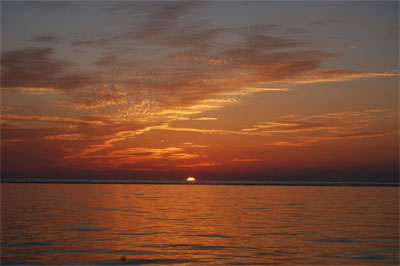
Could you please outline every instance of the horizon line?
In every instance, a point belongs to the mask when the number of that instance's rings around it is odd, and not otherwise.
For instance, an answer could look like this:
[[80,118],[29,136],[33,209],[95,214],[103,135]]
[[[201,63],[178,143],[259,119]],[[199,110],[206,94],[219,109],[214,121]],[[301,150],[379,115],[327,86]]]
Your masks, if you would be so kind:
[[177,180],[108,180],[90,179],[92,180],[58,179],[59,180],[51,179],[1,179],[0,183],[21,183],[44,184],[115,184],[138,185],[142,184],[157,185],[231,185],[254,186],[356,186],[361,187],[359,186],[393,187],[400,186],[400,182],[342,182],[320,181],[202,181],[188,182],[185,180],[181,181]]

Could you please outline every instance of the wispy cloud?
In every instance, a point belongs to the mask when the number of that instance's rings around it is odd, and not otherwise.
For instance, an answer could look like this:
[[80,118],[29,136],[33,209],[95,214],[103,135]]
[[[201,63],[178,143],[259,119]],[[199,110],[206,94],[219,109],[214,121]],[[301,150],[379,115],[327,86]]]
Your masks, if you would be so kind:
[[88,38],[76,40],[71,44],[78,46],[88,46],[107,45],[114,39],[115,41],[115,38],[111,37],[103,37],[99,38]]
[[[146,107],[145,117],[159,119],[164,114],[166,119],[185,119],[180,115],[171,115],[172,110],[184,109],[199,113],[204,112],[204,108],[199,105],[200,101],[215,100],[222,96],[238,97],[249,94],[272,91],[291,91],[290,85],[301,83],[332,82],[364,78],[397,76],[392,72],[359,72],[343,69],[325,67],[326,63],[338,55],[321,50],[309,49],[314,45],[311,41],[282,37],[283,26],[275,24],[258,24],[235,28],[212,26],[210,23],[194,20],[189,23],[184,19],[200,2],[165,2],[161,3],[135,3],[117,4],[109,9],[121,15],[127,10],[140,10],[142,17],[131,30],[100,36],[86,37],[74,43],[78,45],[94,45],[108,50],[94,63],[99,67],[106,67],[116,74],[105,82],[111,87],[124,88],[124,95],[120,94],[116,97],[115,92],[106,95],[95,90],[81,93],[60,102],[76,108],[91,108],[103,105],[104,97],[110,99],[109,104],[120,105],[119,111],[143,122],[142,107],[150,102],[152,107]],[[139,58],[130,62],[121,63],[112,55],[117,53],[115,46],[116,42],[121,47],[135,46],[135,55],[143,53],[147,59]],[[157,58],[149,52],[148,47],[157,47]],[[338,19],[335,14],[324,20],[332,23]],[[133,101],[135,106],[123,104]]]
[[2,119],[0,120],[1,126],[2,129],[11,128],[16,128],[20,126],[20,123],[14,121],[4,120]]
[[80,140],[84,137],[83,136],[82,134],[57,134],[59,135],[49,136],[44,137],[45,139],[52,140],[70,140],[74,141],[76,140]]
[[211,121],[218,120],[218,118],[212,117],[200,117],[196,118],[192,118],[192,120],[203,121]]
[[185,147],[196,148],[207,148],[208,146],[209,145],[195,144],[190,142],[187,142],[183,143],[184,148]]
[[72,5],[68,2],[56,1],[29,1],[28,4],[33,7],[48,10],[64,10]]
[[[167,122],[176,119],[186,119],[190,116],[238,102],[239,97],[253,93],[290,91],[292,84],[340,81],[365,78],[397,76],[397,73],[361,72],[330,68],[323,65],[336,55],[319,50],[309,50],[310,42],[276,36],[272,30],[278,25],[249,25],[247,30],[236,28],[213,27],[197,22],[183,24],[180,18],[189,12],[198,3],[167,2],[157,5],[153,3],[140,5],[146,12],[141,26],[121,33],[94,37],[86,36],[85,40],[75,41],[76,45],[94,44],[101,48],[101,54],[93,65],[99,69],[97,76],[70,73],[71,63],[65,60],[51,59],[55,49],[48,47],[23,49],[5,52],[2,59],[3,72],[2,81],[3,88],[26,93],[45,93],[57,91],[64,91],[57,103],[76,109],[93,109],[112,105],[116,107],[114,116],[126,120],[142,122],[154,121]],[[156,45],[159,55],[153,59],[141,59],[140,64],[133,59],[124,62],[117,60],[115,54],[119,51],[109,42],[118,43],[120,47],[128,47],[133,44],[136,56],[143,51],[146,58],[153,58],[145,48]],[[50,41],[56,36],[43,35],[35,37],[37,40]],[[223,37],[227,36],[233,40],[227,44]]]
[[101,86],[89,89],[82,91],[77,91],[70,93],[66,95],[65,99],[59,101],[60,104],[71,107],[81,109],[88,109],[95,108],[104,107],[109,105],[122,104],[126,102],[125,97],[128,94],[119,90],[115,87],[111,86]]
[[1,117],[2,120],[21,121],[35,121],[52,122],[57,123],[78,124],[85,124],[100,125],[104,125],[104,121],[89,120],[70,118],[63,117],[49,116],[26,116],[20,115],[2,114]]
[[365,138],[382,137],[395,135],[399,133],[395,131],[383,131],[381,132],[357,132],[339,135],[340,134],[328,134],[324,135],[324,134],[313,136],[302,136],[294,137],[290,140],[284,141],[275,141],[271,144],[267,144],[267,146],[275,146],[294,147],[298,147],[309,146],[317,143],[323,141],[339,141],[347,139],[358,139]]
[[177,165],[177,167],[182,168],[190,168],[205,167],[209,167],[216,166],[219,164],[216,162],[203,161],[199,163],[187,164],[183,164]]
[[125,168],[133,166],[135,167],[139,164],[143,166],[150,165],[155,165],[159,164],[164,165],[169,161],[173,165],[175,161],[187,160],[200,157],[201,155],[185,152],[183,148],[177,147],[156,148],[140,147],[131,148],[114,150],[108,150],[99,154],[97,149],[93,149],[89,154],[89,152],[73,155],[66,156],[60,159],[60,163],[65,164],[81,165],[82,159],[91,163],[89,164],[96,168]]
[[116,63],[117,59],[115,55],[111,55],[107,54],[99,58],[95,63],[96,65],[103,66],[107,66],[114,65]]
[[290,121],[280,120],[282,121],[272,122],[268,122],[256,125],[254,128],[247,128],[242,130],[247,132],[250,131],[259,131],[267,133],[273,133],[271,132],[277,133],[290,132],[309,131],[313,131],[317,129],[323,129],[321,128],[331,127],[327,124],[317,122],[303,121]]
[[[158,37],[166,32],[171,31],[177,23],[182,15],[190,8],[199,3],[194,2],[186,2],[181,1],[177,2],[166,2],[158,3],[155,9],[150,15],[148,20],[142,27],[141,31],[137,33],[137,37],[147,38],[151,38]],[[152,8],[155,7],[153,4]]]
[[295,147],[308,146],[315,142],[319,141],[318,140],[312,139],[313,140],[308,139],[306,140],[302,140],[284,141],[276,141],[272,143],[272,145],[277,146],[282,146]]
[[229,161],[232,162],[259,162],[260,160],[261,159],[253,158],[235,158]]
[[[285,133],[281,140],[275,141],[271,144],[278,146],[307,146],[320,141],[334,141],[346,139],[366,138],[375,137],[380,137],[398,134],[393,128],[388,128],[384,131],[376,131],[377,124],[386,121],[386,123],[393,124],[393,122],[387,122],[398,120],[398,115],[395,111],[386,109],[367,109],[365,110],[358,110],[345,112],[321,114],[306,116],[287,116],[276,122],[270,122],[262,123],[250,129],[244,129],[245,131],[256,132],[263,132],[273,135],[281,133]],[[293,120],[288,120],[289,117]]]
[[19,108],[15,105],[1,105],[1,111],[2,113],[7,112],[13,111],[18,109]]
[[66,71],[71,64],[69,62],[62,60],[51,59],[50,56],[53,52],[53,48],[47,47],[31,48],[7,51],[3,53],[1,62],[2,70],[1,75],[2,89],[7,89],[16,91],[23,90],[27,88],[32,89],[40,89],[38,90],[48,89],[71,90],[98,82],[91,77],[79,74],[71,74]]
[[237,130],[214,129],[201,129],[197,128],[179,127],[174,127],[167,124],[163,124],[163,125],[154,126],[150,129],[153,130],[160,130],[169,131],[186,132],[201,133],[206,134],[227,135],[231,134],[236,135],[248,135],[255,136],[257,135],[262,136],[269,135],[263,132],[248,132]]
[[51,44],[58,43],[62,40],[61,39],[59,36],[52,34],[40,34],[42,35],[37,35],[33,36],[28,40],[32,42],[43,43],[49,43]]

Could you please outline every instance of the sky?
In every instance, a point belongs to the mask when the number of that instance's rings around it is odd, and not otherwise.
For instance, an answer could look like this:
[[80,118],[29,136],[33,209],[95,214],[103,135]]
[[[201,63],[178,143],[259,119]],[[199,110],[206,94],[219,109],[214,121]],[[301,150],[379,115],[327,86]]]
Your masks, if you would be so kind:
[[399,178],[399,1],[389,1],[89,1],[1,1],[1,178],[76,179],[111,179],[181,180],[193,175],[201,180],[287,181],[353,181],[394,182]]

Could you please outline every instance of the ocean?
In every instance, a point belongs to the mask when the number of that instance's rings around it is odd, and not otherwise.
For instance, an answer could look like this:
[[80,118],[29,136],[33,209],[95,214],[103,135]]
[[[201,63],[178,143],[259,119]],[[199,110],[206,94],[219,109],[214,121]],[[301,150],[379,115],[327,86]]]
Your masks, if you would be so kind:
[[8,265],[310,265],[399,265],[399,187],[353,186],[289,186],[271,185],[267,186],[164,184],[50,184],[2,183],[1,188],[1,265]]

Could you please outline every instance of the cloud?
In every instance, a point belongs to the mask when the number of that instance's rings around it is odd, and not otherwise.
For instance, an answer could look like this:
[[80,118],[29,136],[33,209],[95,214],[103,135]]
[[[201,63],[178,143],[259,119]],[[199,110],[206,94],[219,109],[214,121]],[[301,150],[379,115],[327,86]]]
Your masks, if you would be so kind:
[[68,67],[72,65],[68,61],[51,59],[50,56],[54,50],[49,47],[32,48],[7,51],[2,54],[1,67],[2,65],[1,80],[3,89],[8,89],[16,91],[28,88],[32,90],[39,89],[41,90],[46,89],[54,89],[66,91],[84,87],[84,86],[98,82],[89,76],[74,74],[67,74]]
[[[93,141],[84,134],[79,133],[79,129],[76,127],[70,127],[64,123],[60,123],[55,127],[44,127],[36,128],[28,127],[22,128],[18,126],[11,127],[3,125],[3,122],[9,123],[14,123],[13,119],[10,121],[2,119],[1,137],[2,145],[6,145],[8,147],[4,154],[10,152],[14,154],[14,152],[18,159],[18,153],[23,154],[24,150],[35,149],[36,153],[30,160],[34,161],[37,160],[41,160],[40,158],[47,155],[42,155],[42,150],[45,150],[46,146],[52,146],[52,150],[59,154],[64,153],[66,147],[73,148],[83,144],[87,145]],[[64,141],[69,141],[68,146],[63,146]],[[72,140],[78,144],[70,144]],[[57,143],[51,143],[48,141],[57,141]],[[60,158],[60,156],[52,158],[55,159]]]
[[[60,127],[44,128],[36,128],[7,127],[7,128],[2,127],[1,132],[1,155],[2,175],[11,172],[18,175],[17,173],[24,173],[29,177],[39,172],[43,173],[43,169],[50,171],[53,169],[59,169],[60,165],[57,160],[68,153],[67,149],[75,149],[84,143],[86,146],[92,141],[84,138],[71,141],[71,135],[69,140],[66,140],[68,134],[76,134],[76,128],[70,128],[64,123],[60,123]],[[50,140],[51,136],[58,136],[58,140]],[[67,172],[67,168],[63,168],[62,172]]]
[[[7,166],[4,171],[12,168],[17,171],[22,169],[20,165],[22,163],[21,158],[27,161],[24,165],[24,171],[35,169],[40,165],[44,166],[44,162],[52,164],[46,168],[59,167],[66,169],[70,169],[76,167],[75,169],[97,169],[112,168],[113,164],[117,165],[128,158],[134,150],[127,150],[124,154],[123,149],[113,144],[133,137],[138,134],[141,134],[141,130],[147,130],[143,126],[132,122],[118,123],[108,120],[107,117],[86,116],[79,119],[50,116],[28,116],[2,115],[2,147],[8,147],[1,152],[7,155]],[[197,157],[196,155],[187,153],[182,148],[168,149],[166,151],[151,149],[146,152],[151,152],[152,156],[149,155],[145,161],[150,161],[163,153],[169,153],[167,157],[171,160],[177,160]],[[10,123],[15,123],[15,121],[19,122],[28,121],[36,122],[35,128],[14,126],[9,126]],[[50,127],[41,127],[39,122],[55,123]],[[145,149],[136,149],[136,156],[143,156],[140,158],[145,158],[144,154],[140,154]],[[23,149],[28,149],[29,152],[25,154]],[[13,160],[20,163],[9,162]],[[127,168],[133,168],[130,164]],[[24,156],[17,156],[24,153]],[[31,151],[35,151],[36,155]]]
[[310,21],[308,22],[312,25],[323,27],[338,23],[345,21],[348,17],[342,15],[331,13],[327,13],[318,15],[313,14],[312,16],[306,16],[305,19]]
[[18,109],[18,106],[14,105],[1,105],[1,111],[2,113],[7,112],[9,112],[14,111]]
[[[225,96],[231,96],[235,103],[240,96],[256,93],[271,91],[290,91],[292,84],[324,82],[333,82],[364,78],[397,76],[397,73],[359,72],[343,69],[325,67],[326,63],[338,55],[310,48],[315,44],[298,39],[282,37],[283,26],[272,24],[249,25],[244,27],[232,28],[213,26],[198,19],[188,22],[184,18],[190,15],[191,9],[199,3],[191,2],[163,2],[161,3],[124,3],[109,6],[111,11],[123,15],[127,10],[139,10],[137,14],[141,14],[142,19],[136,20],[134,26],[125,32],[85,38],[75,42],[76,45],[105,48],[107,52],[96,61],[95,65],[101,69],[107,68],[107,73],[102,77],[107,85],[125,89],[107,92],[89,89],[67,96],[58,103],[81,109],[95,108],[113,104],[119,106],[119,110],[125,117],[142,122],[155,120],[167,122],[174,119],[186,119],[192,114],[198,114],[208,110],[199,103],[208,100],[219,100]],[[120,57],[116,60],[117,45],[119,54],[124,54],[120,49],[134,46],[135,52],[126,52],[127,58]],[[332,15],[331,21],[337,19]]]
[[297,84],[308,83],[331,82],[337,82],[350,80],[371,78],[382,77],[397,77],[399,73],[387,72],[360,72],[340,70],[324,68],[319,68],[314,73],[310,72],[307,72],[300,76],[295,80],[291,81],[290,79],[287,80]]
[[27,2],[30,6],[47,10],[53,11],[57,9],[66,11],[65,10],[66,8],[71,7],[71,5],[72,3],[61,1],[29,1],[31,2]]
[[216,162],[203,161],[199,163],[187,164],[183,164],[177,165],[177,167],[182,168],[190,168],[205,167],[209,167],[216,166],[219,164]]
[[263,51],[275,49],[292,48],[297,48],[301,47],[305,45],[305,42],[302,41],[285,39],[278,37],[268,35],[260,34],[251,34],[245,39],[246,43],[246,48],[244,49],[252,50]]
[[209,146],[207,145],[195,144],[190,142],[187,142],[183,143],[184,148],[185,147],[194,148],[205,148]]
[[[197,113],[204,111],[199,103],[205,100],[217,100],[225,96],[237,97],[253,93],[272,91],[290,91],[289,85],[302,83],[333,82],[364,78],[384,77],[397,76],[397,73],[360,72],[324,67],[325,63],[336,55],[316,50],[305,50],[306,43],[300,41],[285,39],[274,36],[258,34],[254,35],[248,34],[241,35],[242,40],[236,43],[234,42],[228,46],[214,46],[213,40],[218,39],[220,35],[228,33],[223,29],[206,30],[192,25],[194,33],[182,31],[177,33],[170,28],[162,36],[158,36],[155,43],[162,46],[168,51],[168,47],[175,48],[189,48],[178,52],[171,52],[167,59],[160,57],[157,66],[141,67],[135,67],[131,70],[133,78],[123,80],[129,95],[137,95],[137,98],[146,98],[142,102],[152,102],[153,113],[147,116],[159,116],[162,112],[166,114],[172,110],[180,108],[198,107]],[[169,33],[177,43],[169,42]],[[202,48],[210,45],[211,49],[198,49],[199,43]],[[174,34],[180,34],[187,40],[182,40]],[[153,43],[154,39],[145,41]],[[111,61],[113,58],[104,58]]]
[[130,160],[138,160],[143,161],[141,160],[160,159],[170,159],[174,160],[179,159],[184,159],[198,157],[197,155],[193,155],[184,153],[182,148],[176,147],[156,148],[140,147],[135,148],[131,148],[123,150],[118,150],[110,152],[108,156],[113,158],[118,157],[124,157],[128,156],[135,157]]
[[[158,100],[147,99],[135,101],[131,100],[128,107],[123,107],[117,111],[114,117],[115,121],[136,121],[141,123],[154,124],[154,123],[161,124],[174,121],[175,120],[190,120],[189,116],[195,115],[206,111],[218,109],[229,104],[235,103],[234,99],[224,97],[226,98],[204,100],[195,102],[162,102]],[[195,121],[197,118],[193,118]],[[208,117],[207,120],[211,120]]]
[[[241,130],[206,129],[179,127],[174,127],[167,124],[154,126],[149,130],[160,130],[222,135],[264,136],[274,140],[277,136],[282,140],[274,141],[265,145],[284,146],[307,146],[317,142],[321,141],[376,137],[396,134],[394,130],[381,131],[377,132],[374,128],[377,122],[389,119],[394,119],[399,115],[390,110],[384,109],[368,109],[364,110],[358,110],[345,112],[321,114],[306,116],[286,116],[277,121],[265,122],[255,125],[251,128],[245,128]],[[292,120],[287,119],[292,117]]]
[[[165,2],[157,3],[155,10],[149,17],[148,21],[142,26],[142,30],[138,34],[138,36],[145,37],[152,37],[160,35],[168,31],[176,25],[182,15],[190,8],[197,4],[196,2],[178,1],[180,2]],[[153,8],[155,7],[153,4]]]
[[78,119],[53,116],[30,116],[3,114],[2,113],[1,118],[2,120],[21,121],[35,121],[52,122],[57,123],[78,124],[87,124],[98,125],[102,125],[105,123],[101,121]]
[[232,162],[256,162],[260,161],[260,159],[252,158],[235,158],[229,161]]
[[[271,144],[274,146],[282,146],[286,147],[286,146],[290,147],[293,146],[295,147],[308,146],[315,142],[319,141],[317,140],[314,139],[310,140],[303,140],[285,141],[276,141]],[[268,143],[267,147],[269,145]]]
[[178,127],[174,127],[167,124],[162,124],[164,125],[159,125],[151,127],[150,129],[153,130],[177,131],[180,132],[189,132],[207,134],[226,135],[230,134],[234,135],[238,135],[265,136],[269,134],[262,132],[249,132],[238,130],[234,130],[214,129],[202,129],[196,128]]
[[194,63],[211,65],[226,64],[230,63],[230,58],[226,57],[212,56],[207,56],[197,55],[194,53],[182,52],[180,53],[176,53],[172,55],[173,57],[182,59],[187,60],[193,61]]
[[[273,137],[280,134],[280,140],[266,145],[285,146],[307,146],[320,141],[336,141],[346,139],[351,139],[390,136],[397,134],[394,129],[389,128],[385,130],[377,131],[376,126],[384,121],[390,121],[395,120],[399,117],[393,110],[385,109],[367,109],[363,110],[357,110],[344,112],[320,114],[305,116],[285,116],[280,120],[272,122],[265,122],[256,125],[252,128],[242,130],[252,133],[266,133]],[[293,120],[288,120],[289,117]]]
[[[129,13],[136,13],[138,12],[147,19],[138,27],[133,27],[133,30],[124,32],[119,34],[113,34],[101,37],[87,38],[82,38],[73,42],[73,45],[80,46],[100,46],[109,45],[116,42],[114,41],[135,40],[135,41],[140,40],[159,42],[168,45],[179,45],[180,41],[185,42],[185,35],[178,34],[179,30],[175,32],[175,36],[171,34],[176,28],[180,21],[180,18],[187,13],[189,9],[198,4],[198,2],[190,1],[163,1],[159,2],[114,3],[109,7],[109,11],[113,14],[113,19],[127,10],[132,11]],[[191,42],[192,38],[188,38],[186,42]],[[187,29],[186,34],[191,34],[191,32]]]
[[100,57],[96,62],[95,64],[101,66],[108,66],[112,65],[116,63],[117,57],[114,55],[107,55]]
[[192,118],[191,120],[204,121],[209,121],[218,120],[218,118],[212,117],[200,117],[196,118]]
[[340,141],[346,139],[358,139],[365,138],[382,137],[395,135],[399,133],[394,131],[389,131],[383,132],[357,132],[345,134],[339,135],[341,134],[322,134],[315,136],[301,136],[295,137],[291,140],[283,141],[275,141],[271,144],[266,144],[266,146],[273,146],[294,147],[298,147],[309,146],[316,143],[323,141]]
[[257,124],[250,128],[245,128],[240,130],[210,129],[201,128],[177,127],[172,126],[166,123],[149,127],[148,130],[159,130],[222,135],[264,136],[272,138],[279,136],[282,140],[273,142],[273,145],[282,146],[305,146],[323,140],[338,140],[348,138],[366,138],[371,137],[393,135],[395,132],[389,129],[386,131],[377,132],[374,128],[379,121],[391,120],[397,118],[398,114],[392,110],[386,109],[366,109],[364,110],[357,110],[344,112],[320,114],[305,116],[292,115],[283,117],[275,121],[264,122]]
[[[50,60],[49,55],[53,52],[53,48],[45,47],[43,48],[28,48],[20,50],[6,51],[2,56],[2,61],[1,61],[3,69],[2,74],[2,86],[8,88],[26,87],[27,83],[42,83],[47,84],[46,77],[55,76],[64,70],[68,66],[67,62]],[[33,87],[47,87],[42,85]],[[33,85],[28,85],[30,87]]]
[[216,95],[227,96],[242,96],[251,94],[255,93],[264,92],[285,92],[292,91],[292,89],[288,88],[283,88],[273,87],[269,88],[258,86],[260,87],[245,87],[238,89],[234,91],[227,91],[219,93]]
[[[156,39],[156,43],[158,44],[175,47],[187,47],[201,51],[210,46],[212,41],[218,37],[227,30],[223,28],[201,29],[196,25],[190,25],[192,26],[182,27],[175,31],[163,36]],[[215,63],[219,62],[209,58],[208,62]]]
[[111,149],[112,145],[106,148],[110,148],[98,154],[98,150],[94,145],[93,148],[89,153],[87,149],[85,153],[76,154],[65,156],[59,161],[63,163],[77,165],[81,164],[83,159],[95,168],[106,168],[119,169],[123,168],[125,169],[133,167],[137,168],[140,164],[142,168],[149,165],[149,169],[154,168],[157,164],[167,166],[165,165],[173,163],[175,161],[186,160],[200,157],[201,155],[184,152],[183,148],[175,147],[158,148],[138,147],[123,149]]
[[17,128],[20,124],[20,123],[12,121],[4,120],[0,120],[1,125],[1,129],[10,128]]
[[250,45],[243,48],[227,50],[224,55],[229,57],[237,69],[242,69],[242,72],[247,74],[241,78],[247,82],[248,86],[258,82],[267,84],[284,83],[294,84],[303,83],[330,82],[342,81],[362,78],[398,76],[396,73],[368,72],[358,72],[346,70],[323,67],[323,63],[334,56],[333,54],[319,51],[300,51],[272,52],[266,53],[260,48],[260,44],[256,46]]
[[104,45],[108,44],[114,39],[115,41],[115,38],[111,37],[103,37],[101,38],[90,38],[80,39],[73,42],[72,44],[78,46],[89,46]]
[[122,92],[115,87],[111,86],[104,86],[102,87],[89,89],[83,92],[77,91],[66,94],[66,98],[57,102],[66,106],[75,108],[80,109],[87,109],[98,108],[107,106],[112,105],[125,103],[125,99],[124,99],[127,94],[124,92]]
[[325,128],[330,126],[327,124],[322,123],[318,122],[302,121],[290,121],[280,120],[282,121],[272,122],[268,122],[256,125],[254,128],[248,129],[244,129],[244,131],[249,131],[260,130],[261,132],[270,133],[275,132],[273,133],[293,132],[308,131],[312,131]]
[[315,137],[314,139],[315,141],[322,140],[332,140],[351,139],[365,138],[376,137],[380,137],[394,135],[398,133],[399,132],[393,131],[381,131],[379,132],[357,132],[339,135],[329,136]]
[[32,36],[29,40],[29,41],[41,43],[51,43],[55,44],[60,42],[61,40],[61,38],[60,37],[53,34],[41,34],[43,35],[38,35]]
[[51,140],[69,140],[73,141],[80,140],[84,137],[83,136],[82,134],[60,134],[56,135],[43,137],[46,139]]

